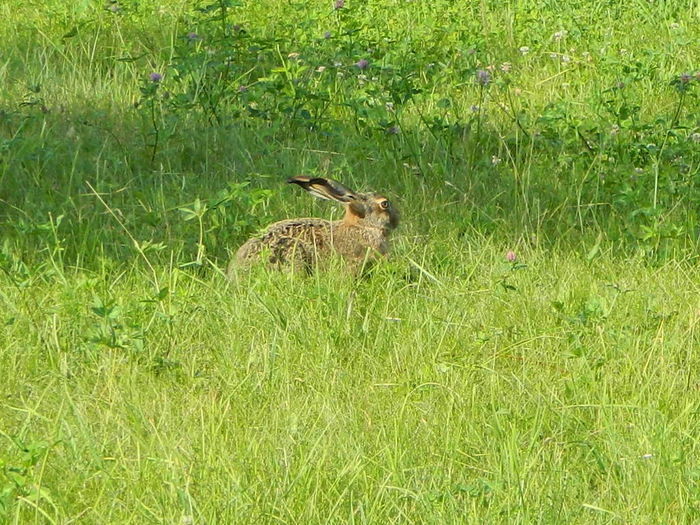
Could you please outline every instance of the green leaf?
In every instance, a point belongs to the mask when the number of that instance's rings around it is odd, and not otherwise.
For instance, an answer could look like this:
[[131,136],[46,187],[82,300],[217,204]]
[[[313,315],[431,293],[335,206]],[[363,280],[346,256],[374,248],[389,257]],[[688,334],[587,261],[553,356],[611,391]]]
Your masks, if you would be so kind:
[[77,26],[74,26],[66,33],[62,36],[62,39],[66,39],[71,38],[77,35],[78,34],[78,30]]
[[603,235],[600,232],[597,237],[596,241],[594,245],[589,251],[586,256],[586,261],[591,262],[598,254],[599,253]]

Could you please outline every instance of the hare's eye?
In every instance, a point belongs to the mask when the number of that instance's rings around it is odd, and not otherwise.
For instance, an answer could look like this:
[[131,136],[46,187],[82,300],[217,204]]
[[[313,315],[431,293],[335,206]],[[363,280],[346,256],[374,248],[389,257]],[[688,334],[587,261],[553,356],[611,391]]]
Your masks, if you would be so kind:
[[388,200],[384,200],[380,202],[380,207],[383,209],[388,209],[390,204]]

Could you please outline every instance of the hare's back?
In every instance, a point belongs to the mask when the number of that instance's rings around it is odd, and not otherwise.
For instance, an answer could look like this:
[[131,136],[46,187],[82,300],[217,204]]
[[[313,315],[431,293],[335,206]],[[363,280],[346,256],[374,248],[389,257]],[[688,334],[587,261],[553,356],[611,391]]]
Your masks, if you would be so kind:
[[332,223],[326,220],[315,218],[301,218],[297,219],[290,219],[277,222],[270,225],[266,232],[260,240],[265,244],[275,241],[280,238],[292,238],[307,242],[319,246],[331,243],[330,242]]
[[332,233],[333,223],[322,219],[310,218],[286,220],[274,223],[261,236],[250,239],[240,247],[236,254],[235,264],[239,266],[247,266],[252,263],[260,260],[261,255],[266,254],[269,258],[268,262],[277,265],[282,265],[289,263],[309,264],[316,254],[329,250],[332,246]]

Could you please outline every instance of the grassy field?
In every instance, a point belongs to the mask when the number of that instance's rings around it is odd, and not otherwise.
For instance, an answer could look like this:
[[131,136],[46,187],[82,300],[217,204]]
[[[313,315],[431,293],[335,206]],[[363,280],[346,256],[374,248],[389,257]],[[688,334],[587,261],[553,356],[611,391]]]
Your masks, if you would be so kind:
[[[0,523],[104,524],[355,523],[700,523],[700,402],[698,214],[700,203],[700,5],[696,0],[531,2],[417,0],[250,2],[4,0],[0,13],[0,197]],[[256,269],[229,283],[222,272],[235,248],[271,221],[298,216],[338,217],[339,210],[285,185],[285,178],[304,173],[330,176],[360,190],[378,190],[391,197],[403,215],[390,259],[359,278],[334,270],[303,276]]]

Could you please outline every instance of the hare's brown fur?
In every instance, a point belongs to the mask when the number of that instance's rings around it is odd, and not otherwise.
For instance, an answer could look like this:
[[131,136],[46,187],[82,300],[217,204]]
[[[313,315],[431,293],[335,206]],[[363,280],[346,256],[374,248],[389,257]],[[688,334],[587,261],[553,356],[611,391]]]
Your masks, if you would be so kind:
[[262,260],[276,267],[289,267],[308,270],[318,263],[326,260],[335,252],[355,267],[388,254],[390,233],[398,224],[398,213],[387,199],[375,193],[356,193],[331,179],[301,177],[294,177],[288,182],[297,184],[318,197],[341,202],[345,207],[345,216],[339,221],[329,221],[317,218],[303,218],[284,220],[272,224],[262,236],[250,239],[239,248],[228,272],[234,272],[235,266],[247,266]]

